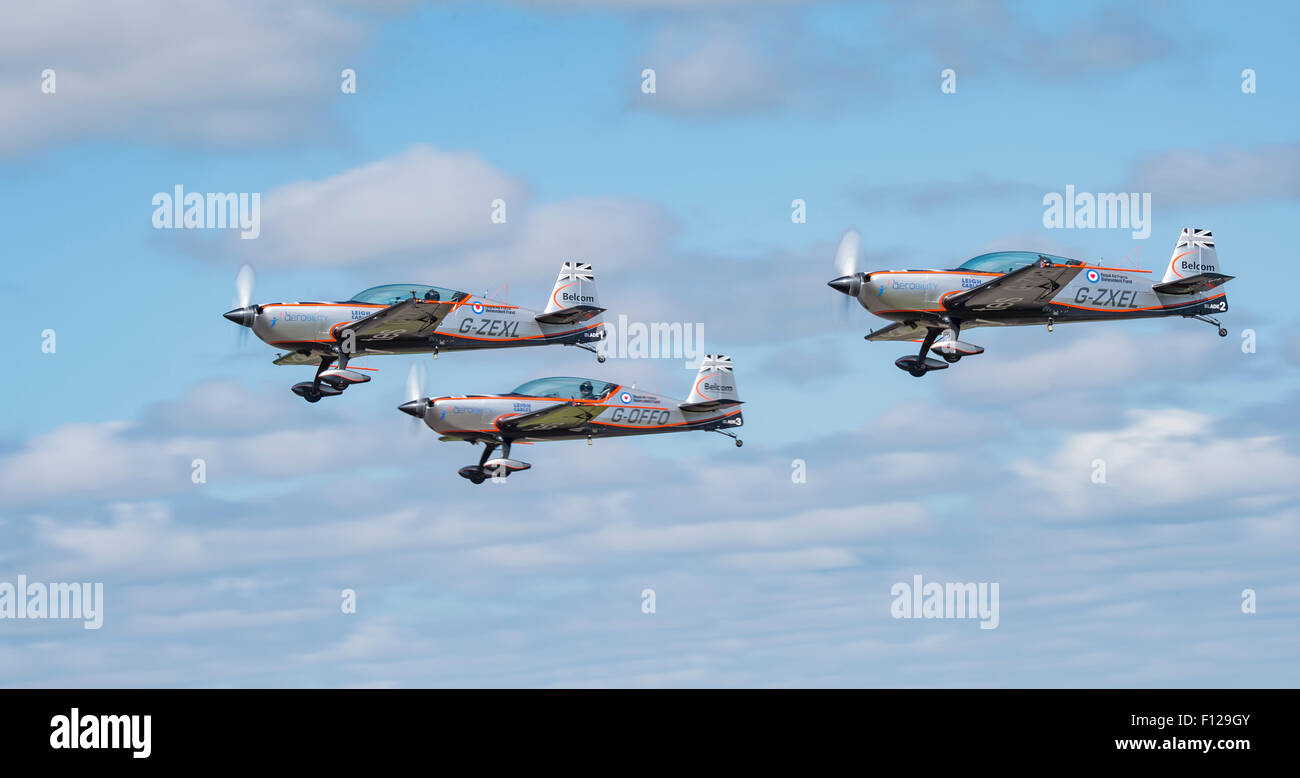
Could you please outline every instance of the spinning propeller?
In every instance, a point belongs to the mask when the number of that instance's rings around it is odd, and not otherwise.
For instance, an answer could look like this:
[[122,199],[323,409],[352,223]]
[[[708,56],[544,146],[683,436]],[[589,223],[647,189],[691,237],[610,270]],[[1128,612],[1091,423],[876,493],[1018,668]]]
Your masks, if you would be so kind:
[[399,405],[398,409],[410,415],[415,423],[409,427],[412,433],[418,433],[419,429],[423,422],[424,412],[428,405],[428,401],[425,391],[425,372],[424,365],[419,362],[413,362],[409,370],[406,383],[406,402]]
[[261,313],[260,308],[251,304],[255,278],[253,268],[248,264],[244,264],[239,269],[236,279],[236,297],[234,303],[236,307],[224,314],[225,318],[246,328],[240,330],[238,337],[241,346],[246,342],[248,330],[252,325],[257,315]]
[[849,229],[842,236],[837,247],[834,262],[834,267],[839,276],[827,284],[846,295],[839,307],[841,317],[847,314],[849,306],[849,298],[856,298],[863,282],[869,274],[858,272],[860,237],[856,230]]

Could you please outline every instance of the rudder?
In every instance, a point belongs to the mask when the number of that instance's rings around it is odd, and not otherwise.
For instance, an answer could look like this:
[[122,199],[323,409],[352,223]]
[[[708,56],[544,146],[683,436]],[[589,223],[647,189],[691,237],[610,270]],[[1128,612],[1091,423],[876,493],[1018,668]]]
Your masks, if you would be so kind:
[[581,306],[596,307],[600,305],[594,281],[594,274],[591,264],[567,261],[564,262],[544,312],[548,314]]
[[1219,273],[1219,267],[1214,241],[1211,231],[1206,229],[1183,228],[1161,283],[1174,282],[1203,273]]
[[740,402],[737,390],[731,359],[728,355],[710,355],[704,357],[687,401],[687,405],[697,405],[709,403],[721,403],[734,404]]

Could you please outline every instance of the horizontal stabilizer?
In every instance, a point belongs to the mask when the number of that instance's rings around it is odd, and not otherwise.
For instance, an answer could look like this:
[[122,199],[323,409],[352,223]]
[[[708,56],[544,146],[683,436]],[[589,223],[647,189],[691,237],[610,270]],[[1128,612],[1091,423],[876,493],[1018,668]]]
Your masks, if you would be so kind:
[[1159,294],[1188,295],[1205,291],[1220,286],[1235,277],[1213,272],[1203,272],[1194,275],[1153,285],[1153,290]]
[[706,413],[741,405],[744,401],[734,400],[713,400],[711,401],[682,403],[678,406],[679,410],[688,413]]
[[588,320],[605,311],[607,309],[588,305],[579,305],[537,315],[535,319],[538,323],[558,325],[571,324]]

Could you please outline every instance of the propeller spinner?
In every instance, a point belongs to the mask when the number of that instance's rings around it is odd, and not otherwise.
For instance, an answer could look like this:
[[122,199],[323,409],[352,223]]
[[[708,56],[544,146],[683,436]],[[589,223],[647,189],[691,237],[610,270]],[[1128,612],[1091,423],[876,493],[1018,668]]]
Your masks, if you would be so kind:
[[251,304],[254,282],[254,272],[251,265],[245,264],[239,269],[236,279],[236,307],[222,315],[229,320],[245,327],[251,327],[255,318],[260,312],[257,306]]

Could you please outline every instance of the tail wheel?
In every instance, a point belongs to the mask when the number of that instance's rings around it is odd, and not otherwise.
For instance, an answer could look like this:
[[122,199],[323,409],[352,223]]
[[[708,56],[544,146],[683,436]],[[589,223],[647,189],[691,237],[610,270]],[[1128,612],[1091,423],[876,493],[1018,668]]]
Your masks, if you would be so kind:
[[1220,337],[1226,337],[1228,334],[1227,328],[1219,327],[1218,333]]

